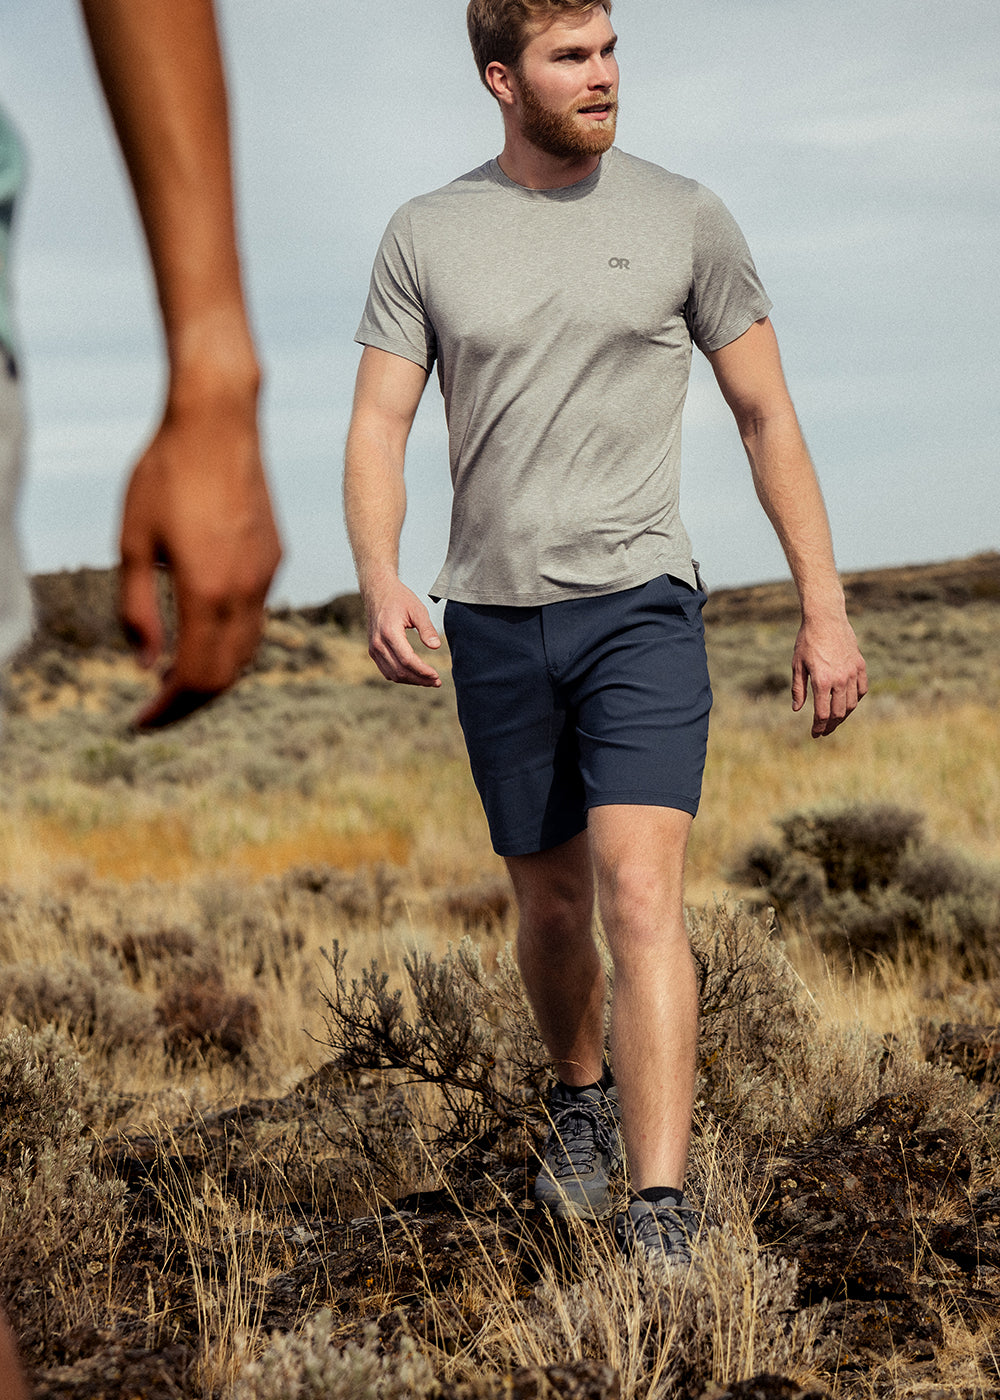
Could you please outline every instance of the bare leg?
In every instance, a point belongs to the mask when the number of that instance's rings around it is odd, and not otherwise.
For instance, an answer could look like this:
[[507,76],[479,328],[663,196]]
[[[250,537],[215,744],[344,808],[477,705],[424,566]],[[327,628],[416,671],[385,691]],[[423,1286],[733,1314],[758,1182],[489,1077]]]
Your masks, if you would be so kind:
[[681,1188],[687,1164],[696,1062],[697,998],[694,970],[683,913],[683,869],[691,816],[671,808],[611,805],[591,809],[589,831],[602,918],[614,965],[612,1016],[612,1060],[621,1103],[623,1134],[633,1191],[655,1186]]
[[582,1086],[600,1079],[603,1065],[605,980],[604,971],[593,936],[593,875],[587,833],[582,833],[567,843],[536,854],[506,858],[519,910],[517,948],[519,967],[539,1030],[559,1078],[569,1085]]

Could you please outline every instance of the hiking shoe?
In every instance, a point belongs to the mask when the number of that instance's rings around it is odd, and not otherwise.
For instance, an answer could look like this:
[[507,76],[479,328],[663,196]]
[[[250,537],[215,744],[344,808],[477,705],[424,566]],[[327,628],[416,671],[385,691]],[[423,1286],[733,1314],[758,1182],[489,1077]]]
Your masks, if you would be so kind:
[[552,1126],[534,1189],[535,1200],[560,1218],[595,1220],[608,1214],[612,1205],[610,1177],[621,1170],[622,1159],[617,1088],[595,1085],[580,1093],[571,1093],[558,1082],[550,1096],[549,1113]]
[[619,1250],[628,1257],[643,1256],[648,1262],[685,1267],[691,1263],[692,1247],[698,1236],[702,1225],[702,1216],[681,1192],[668,1191],[653,1201],[633,1197],[624,1213],[617,1215],[614,1224],[614,1237]]

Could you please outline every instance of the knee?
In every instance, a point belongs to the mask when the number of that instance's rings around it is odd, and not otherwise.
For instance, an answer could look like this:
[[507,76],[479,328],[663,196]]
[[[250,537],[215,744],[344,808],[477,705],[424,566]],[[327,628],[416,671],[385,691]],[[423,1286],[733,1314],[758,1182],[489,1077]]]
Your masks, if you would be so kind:
[[688,948],[688,939],[683,910],[683,895],[680,887],[664,877],[662,871],[640,864],[623,863],[601,881],[600,906],[603,925],[615,962],[631,954],[639,955],[644,951],[655,953],[678,947]]
[[531,897],[519,901],[520,931],[521,938],[557,951],[564,947],[568,950],[577,947],[581,940],[592,938],[593,918],[593,898],[589,891],[585,893],[571,890],[552,889],[533,893]]
[[521,930],[546,942],[575,941],[583,935],[590,936],[594,919],[594,901],[591,897],[558,890],[547,890],[520,903]]

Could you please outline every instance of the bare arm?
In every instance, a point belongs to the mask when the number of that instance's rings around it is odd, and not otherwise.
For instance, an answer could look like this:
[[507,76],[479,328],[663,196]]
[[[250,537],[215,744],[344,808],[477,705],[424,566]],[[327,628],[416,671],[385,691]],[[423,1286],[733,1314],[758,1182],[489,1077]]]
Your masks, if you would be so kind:
[[18,1354],[17,1344],[4,1311],[0,1307],[0,1395],[5,1400],[29,1400],[29,1394]]
[[757,322],[740,338],[708,356],[726,401],[733,412],[749,460],[758,497],[784,549],[800,599],[802,618],[793,656],[792,700],[796,712],[805,705],[808,681],[812,686],[814,710],[812,733],[815,738],[830,734],[855,708],[867,690],[865,664],[847,616],[843,592],[835,566],[828,520],[819,486],[785,383],[776,339],[769,319]]
[[407,438],[427,379],[426,371],[411,361],[375,348],[365,347],[359,367],[345,459],[344,491],[346,522],[367,617],[370,654],[384,676],[399,683],[439,687],[440,675],[416,654],[405,633],[414,627],[424,644],[436,649],[441,644],[425,606],[398,578],[398,549],[406,505],[403,470]]
[[262,630],[265,595],[280,558],[280,546],[260,453],[256,411],[260,374],[244,303],[235,231],[225,82],[211,0],[80,0],[98,71],[132,182],[146,236],[161,309],[169,368],[165,411],[157,433],[133,470],[126,494],[121,531],[121,608],[124,624],[145,665],[152,666],[163,650],[163,628],[156,599],[155,565],[165,562],[172,572],[180,622],[176,654],[156,698],[137,719],[142,726],[161,725],[182,717],[233,683],[252,656]]

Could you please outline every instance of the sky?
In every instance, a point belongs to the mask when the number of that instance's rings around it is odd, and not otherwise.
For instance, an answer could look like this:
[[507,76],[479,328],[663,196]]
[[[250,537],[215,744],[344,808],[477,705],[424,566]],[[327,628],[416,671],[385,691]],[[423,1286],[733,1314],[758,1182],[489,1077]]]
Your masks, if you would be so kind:
[[[842,570],[949,559],[1000,547],[1000,416],[995,329],[1000,319],[1000,280],[996,273],[1000,203],[1000,5],[990,0],[619,0],[614,9],[621,68],[620,147],[705,183],[724,199],[743,228],[769,296],[790,388],[823,485]],[[303,605],[354,589],[340,502],[341,461],[359,349],[353,342],[379,237],[394,208],[499,153],[501,121],[470,60],[461,0],[398,0],[390,6],[317,0],[217,0],[230,80],[242,246],[248,296],[267,379],[262,411],[266,450],[287,551],[271,600]],[[67,0],[0,0],[0,98],[29,141],[32,173],[17,226],[14,266],[31,426],[21,531],[31,572],[112,563],[124,471],[154,426],[163,386],[160,342],[139,229],[74,5]],[[736,430],[705,363],[697,356],[684,421],[683,516],[710,587],[786,577],[783,555],[755,499]],[[446,550],[450,493],[442,399],[432,376],[410,440],[401,574],[425,594]]]

